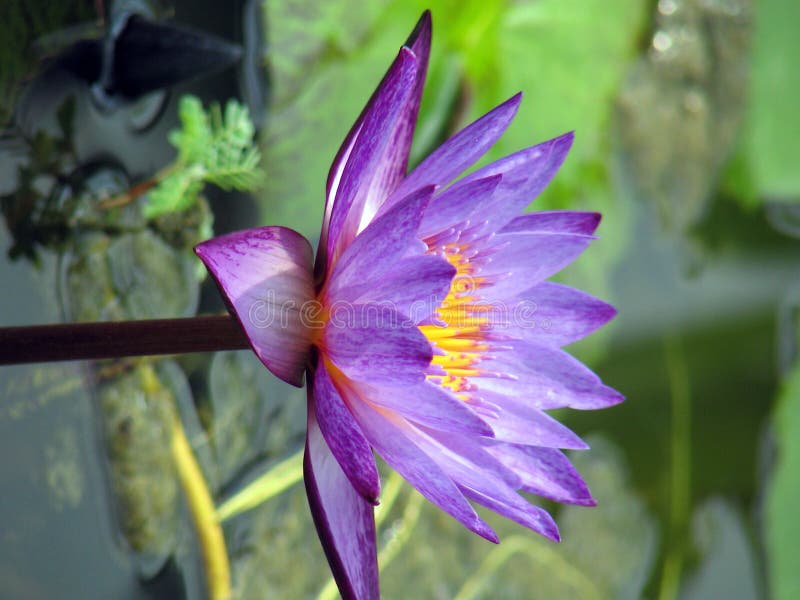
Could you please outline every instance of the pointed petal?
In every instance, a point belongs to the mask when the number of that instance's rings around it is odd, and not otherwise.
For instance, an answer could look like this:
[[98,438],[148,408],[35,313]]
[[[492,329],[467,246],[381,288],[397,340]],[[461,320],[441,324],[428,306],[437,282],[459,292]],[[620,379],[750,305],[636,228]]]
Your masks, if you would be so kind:
[[528,213],[516,217],[502,229],[502,233],[548,232],[553,233],[570,233],[589,236],[593,235],[601,219],[601,214],[594,212],[565,211],[544,211]]
[[415,325],[389,305],[376,304],[354,305],[346,302],[330,308],[331,316],[325,330],[322,349],[326,355],[348,378],[358,381],[366,381],[388,386],[418,384],[425,379],[425,371],[432,358],[432,350],[429,342]]
[[417,232],[425,209],[433,194],[434,188],[429,186],[415,191],[389,211],[374,221],[356,237],[352,244],[345,250],[336,264],[330,277],[328,295],[331,302],[342,300],[352,301],[351,297],[343,297],[340,291],[351,287],[364,285],[366,276],[370,279],[369,286],[395,269],[396,263],[410,253],[422,254],[426,247],[417,239]]
[[620,393],[607,386],[587,367],[563,350],[525,340],[508,342],[511,349],[481,363],[481,367],[493,372],[502,372],[514,375],[512,379],[497,379],[485,378],[481,380],[481,387],[515,398],[529,406],[541,410],[546,410],[566,407],[583,410],[591,410],[605,408],[622,402],[624,398]]
[[365,385],[359,385],[359,393],[373,403],[395,412],[413,422],[430,428],[449,432],[490,437],[494,435],[492,429],[465,404],[440,387],[428,381],[415,386],[402,386],[387,388]]
[[422,89],[426,74],[429,58],[432,34],[432,22],[430,10],[425,10],[418,21],[414,29],[405,42],[404,46],[410,49],[417,58],[419,66],[419,86],[417,102],[421,101]]
[[345,404],[324,365],[320,361],[314,377],[313,391],[315,412],[320,429],[329,448],[352,485],[366,501],[376,504],[380,491],[380,478],[371,448]]
[[481,295],[490,300],[503,300],[516,295],[560,271],[575,260],[586,249],[593,237],[567,233],[536,233],[517,233],[499,234],[493,239],[488,259],[481,264],[477,274],[493,282],[481,290]]
[[466,176],[464,181],[470,181],[498,174],[503,176],[500,186],[492,197],[492,201],[483,206],[474,216],[475,221],[485,221],[487,230],[497,231],[516,217],[537,197],[553,178],[566,158],[575,136],[570,132],[556,138],[522,150],[498,160]]
[[492,390],[490,382],[507,380],[482,379],[479,385],[479,394],[501,410],[488,410],[480,404],[475,405],[476,412],[491,426],[498,441],[517,444],[570,449],[584,449],[588,447],[574,432],[547,414],[531,406],[523,399],[519,400],[510,393],[506,393],[502,384]]
[[418,324],[429,319],[441,305],[449,291],[456,269],[445,260],[437,256],[420,256],[400,260],[379,279],[370,278],[368,282],[341,290],[337,296],[341,298],[352,298],[351,302],[355,304],[370,303],[388,303],[401,314],[407,317],[411,323]]
[[311,331],[305,326],[301,317],[301,307],[314,298],[311,267],[312,251],[307,241],[295,231],[281,227],[266,227],[229,234],[209,240],[196,246],[195,251],[211,273],[233,313],[243,328],[254,351],[269,370],[284,381],[297,386],[302,385],[307,355],[311,344]]
[[[405,126],[399,125],[408,118],[407,108],[415,86],[418,65],[413,53],[408,48],[402,48],[364,113],[364,118],[354,137],[349,151],[342,157],[345,161],[343,166],[334,168],[335,172],[341,169],[341,177],[334,175],[331,180],[332,207],[325,241],[329,264],[336,259],[374,215],[374,207],[389,195],[405,168],[406,157],[399,156],[394,145]],[[371,211],[365,218],[365,208]]]
[[317,422],[313,407],[310,403],[304,465],[304,479],[311,512],[319,537],[342,597],[349,600],[379,597],[379,588],[375,525],[372,505],[363,499],[352,486],[326,444]]
[[[431,40],[431,12],[426,10],[421,17],[404,45],[412,52],[417,64],[413,90],[403,107],[401,117],[397,119],[397,132],[392,137],[396,140],[388,150],[393,153],[394,157],[387,157],[387,161],[396,167],[387,174],[386,189],[393,189],[406,172],[407,162],[424,86],[429,59]],[[341,181],[342,175],[366,116],[374,111],[374,107],[388,95],[387,86],[393,85],[394,80],[391,76],[393,65],[372,95],[346,137],[333,162],[329,173],[326,188],[326,204],[319,251],[315,274],[321,279],[327,264],[327,254],[330,220],[336,192]]]
[[[421,446],[442,468],[468,498],[472,499],[505,516],[551,539],[558,540],[558,532],[552,517],[544,510],[529,503],[516,492],[522,484],[519,476],[498,460],[476,441],[462,436],[430,431],[428,436],[421,436]],[[485,441],[488,445],[494,441]]]
[[561,503],[593,507],[596,503],[584,481],[565,455],[560,450],[549,448],[499,443],[486,449],[522,479],[522,490]]
[[544,281],[523,292],[514,300],[509,303],[513,308],[512,326],[500,332],[511,337],[517,337],[531,342],[561,347],[572,343],[585,337],[604,325],[616,315],[616,308],[581,291],[559,283]]
[[505,517],[510,519],[555,542],[560,542],[560,535],[556,524],[551,515],[545,510],[528,502],[518,494],[514,493],[502,488],[497,488],[493,490],[481,489],[475,489],[465,486],[459,486],[467,497],[476,502]]
[[412,51],[417,63],[416,77],[412,93],[403,107],[403,113],[397,121],[397,131],[393,137],[394,141],[389,147],[387,161],[397,166],[394,170],[387,174],[385,186],[386,193],[382,195],[375,195],[370,198],[371,202],[365,207],[364,218],[370,221],[377,212],[382,204],[405,176],[407,171],[409,155],[422,97],[427,72],[431,43],[432,28],[430,11],[426,10],[420,18],[415,28],[404,45]]
[[468,436],[425,428],[421,428],[421,434],[418,441],[420,448],[433,458],[444,470],[452,480],[458,484],[478,489],[487,484],[491,487],[503,486],[509,488],[512,492],[521,486],[521,479],[485,449],[484,444],[495,443],[492,439],[477,439],[473,436]]
[[381,457],[425,497],[431,502],[463,524],[466,528],[495,543],[499,540],[493,530],[480,518],[455,485],[436,463],[415,444],[415,429],[401,418],[395,415],[389,418],[389,414],[379,412],[365,402],[355,400],[350,402],[354,409],[354,414],[366,436]]
[[521,100],[521,94],[517,94],[488,113],[463,129],[448,140],[424,160],[405,178],[381,209],[385,210],[415,189],[427,185],[433,184],[441,186],[448,184],[475,162],[497,141],[514,118]]
[[488,203],[500,183],[502,176],[497,174],[488,177],[465,182],[458,182],[435,197],[428,206],[419,230],[419,236],[424,239],[453,227],[457,227],[463,223],[475,212]]

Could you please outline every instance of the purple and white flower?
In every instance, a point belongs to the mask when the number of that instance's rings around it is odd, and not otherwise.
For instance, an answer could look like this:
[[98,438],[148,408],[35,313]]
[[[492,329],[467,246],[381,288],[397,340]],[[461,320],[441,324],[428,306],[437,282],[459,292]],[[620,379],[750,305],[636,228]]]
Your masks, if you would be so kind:
[[375,452],[430,501],[479,535],[496,543],[496,534],[470,504],[478,503],[555,541],[560,537],[551,515],[518,493],[524,491],[566,504],[593,505],[588,489],[561,450],[587,448],[577,436],[546,413],[555,408],[596,409],[619,403],[623,397],[561,348],[593,332],[616,314],[613,307],[580,291],[546,280],[571,262],[589,245],[601,217],[595,213],[560,211],[521,213],[555,175],[573,142],[571,133],[519,151],[460,178],[498,139],[515,116],[521,97],[516,95],[458,133],[407,174],[408,155],[426,73],[431,37],[430,15],[425,13],[344,141],[330,171],[321,239],[314,266],[311,245],[299,234],[283,227],[265,227],[226,235],[201,244],[195,249],[213,276],[259,358],[273,374],[296,386],[308,382],[308,424],[304,466],[306,489],[317,529],[343,598],[374,598],[379,595],[373,506],[379,502],[380,484]]

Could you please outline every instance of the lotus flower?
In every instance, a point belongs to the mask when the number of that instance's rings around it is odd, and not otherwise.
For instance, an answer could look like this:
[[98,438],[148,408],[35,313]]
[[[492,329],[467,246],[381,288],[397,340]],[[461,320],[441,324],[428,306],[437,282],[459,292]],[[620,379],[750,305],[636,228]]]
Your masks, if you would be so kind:
[[431,36],[430,15],[425,13],[347,136],[329,172],[324,220],[314,268],[311,245],[299,234],[283,227],[265,227],[226,235],[200,244],[195,250],[210,271],[261,361],[274,374],[292,385],[308,384],[308,415],[304,473],[311,513],[340,591],[345,598],[375,598],[379,595],[373,506],[379,502],[380,484],[375,452],[431,502],[482,537],[497,543],[498,537],[470,504],[478,503],[555,541],[560,537],[551,515],[519,494],[522,490],[562,503],[593,505],[594,499],[561,450],[587,448],[577,436],[546,413],[555,408],[596,409],[620,402],[623,398],[560,348],[591,333],[616,314],[612,307],[584,293],[546,279],[574,260],[589,244],[601,216],[594,213],[559,211],[520,214],[554,176],[571,146],[571,133],[512,154],[459,179],[460,175],[491,147],[513,119],[521,98],[514,96],[448,140],[408,174],[408,156],[426,72]]

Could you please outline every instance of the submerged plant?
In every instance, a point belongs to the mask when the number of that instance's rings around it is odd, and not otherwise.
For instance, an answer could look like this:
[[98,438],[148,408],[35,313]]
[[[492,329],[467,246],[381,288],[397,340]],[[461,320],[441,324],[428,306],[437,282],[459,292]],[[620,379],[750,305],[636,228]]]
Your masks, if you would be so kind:
[[501,135],[515,115],[521,96],[514,96],[451,138],[407,175],[408,155],[425,77],[430,44],[430,15],[425,13],[343,143],[328,177],[326,208],[315,268],[311,246],[300,234],[282,227],[265,227],[226,235],[200,244],[195,251],[208,267],[262,362],[278,377],[296,386],[308,382],[308,421],[304,466],[306,488],[314,522],[343,597],[371,598],[379,596],[373,506],[379,502],[380,482],[373,451],[407,479],[422,495],[478,534],[497,543],[498,537],[468,502],[473,501],[556,541],[558,530],[549,513],[520,496],[520,490],[563,503],[593,505],[588,489],[560,449],[586,449],[584,442],[545,412],[557,408],[596,409],[619,403],[623,398],[560,348],[587,335],[614,317],[614,308],[582,292],[545,280],[575,259],[590,243],[601,216],[594,213],[557,211],[520,214],[556,174],[572,143],[571,133],[512,154],[457,180]]

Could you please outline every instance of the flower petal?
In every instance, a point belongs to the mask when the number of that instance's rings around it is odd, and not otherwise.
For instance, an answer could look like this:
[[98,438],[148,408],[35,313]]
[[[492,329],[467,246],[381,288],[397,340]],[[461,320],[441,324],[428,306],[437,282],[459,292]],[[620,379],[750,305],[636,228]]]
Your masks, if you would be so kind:
[[624,398],[619,392],[607,386],[586,366],[563,350],[525,340],[507,342],[510,349],[482,362],[481,367],[489,371],[513,374],[513,379],[481,378],[481,388],[497,391],[539,410],[546,410],[566,407],[583,410],[605,408],[622,402]]
[[351,302],[359,304],[366,303],[389,303],[401,314],[407,317],[414,324],[418,324],[430,318],[448,294],[456,269],[445,260],[437,256],[419,256],[400,260],[382,277],[376,280],[370,277],[369,281],[357,286],[341,290],[337,296],[341,298],[352,298]]
[[492,437],[493,433],[491,428],[464,403],[440,387],[428,381],[415,386],[401,386],[389,388],[382,388],[365,384],[359,385],[359,394],[373,403],[396,413],[415,423],[434,429],[456,433]]
[[424,239],[457,226],[465,221],[482,206],[488,203],[503,177],[497,174],[491,176],[470,181],[456,183],[436,196],[428,206],[419,230],[419,236]]
[[524,214],[516,217],[501,230],[502,233],[546,232],[555,233],[570,233],[589,236],[593,235],[601,219],[601,214],[594,212],[589,212],[558,210],[556,211],[541,211]]
[[459,485],[460,488],[467,497],[503,516],[510,519],[555,542],[561,541],[557,525],[550,514],[545,510],[528,502],[518,494],[500,486],[490,489],[485,487],[478,489]]
[[544,233],[532,232],[499,234],[493,239],[487,253],[489,259],[482,263],[476,274],[493,283],[480,290],[481,295],[488,300],[503,300],[516,295],[560,271],[575,260],[586,249],[593,237],[567,233]]
[[345,404],[324,364],[320,360],[314,377],[313,392],[314,409],[320,429],[329,448],[352,485],[366,501],[376,504],[380,493],[380,478],[371,448]]
[[573,142],[574,134],[570,132],[556,138],[522,150],[493,162],[465,177],[463,181],[471,181],[498,174],[503,176],[501,183],[490,202],[481,207],[481,214],[475,216],[475,220],[485,221],[485,226],[488,231],[497,231],[516,217],[534,200],[549,183],[555,175],[564,161]]
[[[431,44],[431,14],[426,9],[404,45],[412,52],[417,64],[415,80],[413,90],[402,108],[402,115],[396,120],[397,132],[392,135],[385,131],[386,136],[395,140],[387,150],[392,155],[385,158],[386,162],[395,168],[388,170],[386,184],[388,190],[393,189],[398,181],[405,175],[408,157],[426,76]],[[395,84],[395,77],[390,77],[394,64],[375,91],[348,133],[333,162],[329,173],[326,188],[326,203],[319,251],[317,259],[316,275],[321,278],[327,265],[327,257],[330,220],[336,193],[340,184],[344,168],[352,152],[367,115],[373,112],[377,103],[381,102],[389,94],[386,88]]]
[[561,503],[593,507],[596,503],[584,481],[565,455],[558,449],[531,446],[498,443],[486,449],[522,479],[522,490]]
[[[522,484],[519,476],[497,459],[475,440],[461,436],[431,431],[429,436],[421,436],[421,446],[442,468],[466,496],[511,519],[551,539],[558,540],[558,530],[551,516],[541,508],[531,504],[519,495],[516,491]],[[483,440],[487,445],[494,442]]]
[[427,499],[460,522],[470,530],[487,539],[496,543],[498,539],[491,527],[481,519],[456,486],[431,457],[421,450],[415,443],[415,429],[400,417],[375,410],[368,402],[355,400],[350,403],[354,410],[354,414],[367,438],[378,453],[390,466],[398,472]]
[[560,347],[572,343],[585,337],[611,320],[617,312],[613,306],[581,291],[559,283],[544,281],[523,292],[514,300],[509,303],[512,311],[511,328],[499,332],[512,337],[518,337],[527,341]]
[[304,463],[304,479],[311,512],[319,537],[342,597],[348,599],[379,598],[379,581],[377,560],[376,537],[373,508],[352,486],[326,444],[318,424],[313,408],[310,403]]
[[498,140],[515,116],[521,100],[521,94],[517,94],[457,133],[438,148],[417,166],[401,183],[382,207],[381,212],[389,209],[395,203],[419,187],[432,184],[439,185],[447,185],[475,162]]
[[344,164],[341,168],[341,176],[331,178],[331,193],[333,197],[328,228],[323,234],[329,265],[336,261],[338,257],[373,216],[374,212],[364,219],[365,207],[371,207],[388,196],[405,169],[407,157],[399,156],[394,145],[406,126],[401,124],[410,117],[407,113],[408,104],[412,99],[417,73],[418,63],[410,49],[402,48],[364,113],[363,121],[355,134],[350,149],[343,156]]
[[415,191],[388,212],[374,221],[356,237],[352,244],[345,250],[333,269],[329,279],[327,295],[330,302],[341,300],[352,301],[352,297],[339,293],[348,288],[371,285],[395,270],[397,262],[411,253],[421,255],[426,248],[416,235],[425,209],[433,195],[433,185]]
[[588,447],[574,432],[547,414],[531,406],[523,400],[519,400],[511,393],[505,393],[502,385],[493,390],[485,383],[492,380],[481,380],[479,394],[483,399],[495,405],[499,410],[488,410],[482,403],[474,404],[475,410],[492,428],[496,440],[509,443],[556,448],[575,449],[584,449]]
[[281,227],[266,227],[229,234],[209,240],[196,246],[195,251],[215,279],[225,299],[243,328],[254,351],[269,370],[284,381],[297,386],[302,385],[307,355],[311,344],[311,331],[305,327],[301,317],[301,308],[314,297],[311,267],[312,251],[307,241],[295,231]]
[[424,373],[432,358],[432,349],[426,338],[415,325],[389,305],[375,304],[356,304],[342,303],[331,307],[331,316],[326,326],[322,346],[323,353],[349,378],[358,381],[365,381],[389,386],[421,383],[424,379]]

